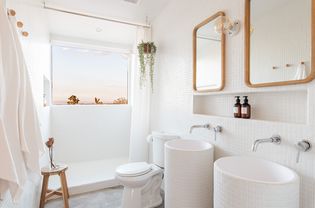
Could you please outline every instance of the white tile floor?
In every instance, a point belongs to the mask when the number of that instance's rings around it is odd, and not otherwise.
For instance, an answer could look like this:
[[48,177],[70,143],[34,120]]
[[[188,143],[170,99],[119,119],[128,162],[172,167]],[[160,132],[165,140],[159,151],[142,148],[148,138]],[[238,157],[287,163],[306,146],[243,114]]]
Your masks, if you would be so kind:
[[[124,190],[120,187],[116,188],[111,188],[99,191],[83,194],[72,196],[71,196],[69,200],[69,204],[71,208],[119,208],[121,204],[122,190]],[[53,200],[52,200],[48,202],[45,206],[45,208],[62,208],[63,206],[63,202],[61,198]]]
[[[128,162],[128,158],[116,158],[112,159],[93,161],[74,163],[68,163],[68,170],[66,171],[66,175],[68,183],[70,194],[78,194],[90,192],[107,188],[112,187],[119,185],[115,178],[115,169],[120,165],[124,164]],[[56,189],[60,187],[60,182],[59,177],[55,176],[51,176],[49,180],[49,189]]]
[[[114,188],[110,188],[102,190],[84,194],[79,195],[71,196],[69,200],[69,204],[71,208],[119,208],[121,205],[122,194],[123,188],[121,187],[118,187]],[[61,208],[63,207],[63,203],[62,199],[56,199],[50,201],[46,204],[45,208]],[[164,205],[162,205],[157,208],[164,208]]]
[[[94,161],[75,163],[68,163],[69,168],[66,172],[68,184],[71,196],[69,202],[71,208],[119,208],[121,205],[123,187],[117,187],[118,183],[115,179],[115,170],[119,165],[124,164],[128,162],[128,158],[120,158],[116,159]],[[63,202],[61,198],[49,200],[44,208],[63,208]],[[59,177],[55,176],[50,177],[49,189],[55,189],[60,187]],[[165,206],[163,204],[157,208],[162,208]]]

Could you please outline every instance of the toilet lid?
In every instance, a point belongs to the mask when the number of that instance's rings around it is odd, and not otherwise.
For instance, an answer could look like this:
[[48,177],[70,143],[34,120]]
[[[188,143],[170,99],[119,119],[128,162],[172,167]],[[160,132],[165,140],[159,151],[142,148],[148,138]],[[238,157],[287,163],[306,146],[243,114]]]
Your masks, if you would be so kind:
[[150,165],[145,162],[137,162],[135,163],[131,163],[119,166],[116,170],[116,173],[121,176],[137,176],[142,175],[148,173],[152,169],[151,165]]

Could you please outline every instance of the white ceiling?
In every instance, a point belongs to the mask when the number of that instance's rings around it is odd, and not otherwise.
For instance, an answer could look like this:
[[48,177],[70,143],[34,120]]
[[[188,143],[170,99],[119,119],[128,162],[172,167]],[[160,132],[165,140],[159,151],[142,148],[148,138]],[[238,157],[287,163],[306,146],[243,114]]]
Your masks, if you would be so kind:
[[123,20],[135,21],[143,23],[147,22],[146,21],[146,16],[150,20],[154,19],[163,9],[171,0],[137,0],[138,3],[134,4],[135,3],[128,2],[128,0],[4,0],[18,3],[23,3],[35,5],[43,5],[45,1],[46,5],[54,6],[74,11],[79,11],[97,15],[115,18],[119,18]]
[[[71,37],[104,42],[118,43],[131,46],[135,39],[136,28],[133,26],[127,26],[123,24],[116,23],[68,14],[49,10],[45,10],[47,17],[50,33],[54,35]],[[60,8],[60,9],[83,13],[126,21],[144,24],[151,21],[160,13],[170,0],[140,0],[138,4],[134,4],[123,0],[45,0],[45,4],[50,7]],[[31,4],[43,5],[44,0],[11,0],[13,1]]]

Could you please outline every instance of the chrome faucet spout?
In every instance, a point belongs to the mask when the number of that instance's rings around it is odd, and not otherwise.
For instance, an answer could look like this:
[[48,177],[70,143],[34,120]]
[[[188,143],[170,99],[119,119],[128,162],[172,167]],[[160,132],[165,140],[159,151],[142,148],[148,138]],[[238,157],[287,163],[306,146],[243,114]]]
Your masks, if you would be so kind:
[[264,143],[269,143],[280,144],[281,142],[281,137],[278,135],[274,135],[270,138],[260,139],[255,140],[255,141],[252,147],[252,151],[255,152],[256,152],[259,145],[259,144]]
[[257,151],[257,147],[260,145],[258,144],[270,142],[271,143],[272,142],[271,138],[267,138],[265,139],[259,139],[255,140],[255,141],[252,147],[252,151],[255,152]]
[[205,124],[203,125],[194,125],[190,127],[190,131],[188,132],[191,134],[193,130],[193,129],[198,128],[205,128],[210,130],[211,128],[210,124]]

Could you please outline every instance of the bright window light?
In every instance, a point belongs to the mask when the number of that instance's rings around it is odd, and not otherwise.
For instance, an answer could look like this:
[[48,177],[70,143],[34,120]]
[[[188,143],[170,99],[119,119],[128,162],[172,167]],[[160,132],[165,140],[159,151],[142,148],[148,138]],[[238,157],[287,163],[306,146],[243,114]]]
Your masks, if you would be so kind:
[[54,105],[59,105],[76,104],[83,105],[106,104],[127,104],[128,100],[128,78],[129,56],[121,53],[75,47],[68,47],[57,45],[52,45],[52,82],[53,86],[52,93],[52,100]]

